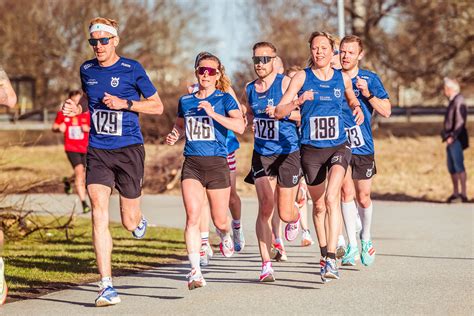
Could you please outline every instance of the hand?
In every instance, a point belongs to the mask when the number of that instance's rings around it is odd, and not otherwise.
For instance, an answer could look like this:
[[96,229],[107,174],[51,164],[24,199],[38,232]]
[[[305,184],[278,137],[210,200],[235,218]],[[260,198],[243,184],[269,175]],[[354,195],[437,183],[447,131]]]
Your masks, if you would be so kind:
[[109,94],[105,92],[104,95],[103,102],[109,109],[116,110],[120,110],[125,109],[129,106],[127,106],[127,101],[119,98],[115,96]]
[[82,131],[86,133],[90,132],[90,126],[86,124],[82,124],[81,127]]
[[169,145],[174,145],[179,139],[179,133],[177,129],[176,128],[172,128],[174,129],[167,135],[166,142]]
[[448,145],[450,145],[454,142],[454,138],[450,136],[451,137],[446,138],[448,139],[446,140]]
[[356,78],[356,86],[364,97],[368,97],[370,96],[370,92],[368,88],[368,84],[366,80],[361,78],[358,75]]
[[65,123],[61,123],[59,126],[59,130],[61,133],[65,133],[66,131],[66,125]]
[[64,116],[72,117],[78,115],[80,110],[80,107],[71,99],[67,99],[63,105],[62,108],[62,112]]
[[207,101],[200,101],[198,107],[199,111],[200,109],[204,109],[207,114],[207,115],[211,117],[215,112],[211,104]]
[[314,100],[314,91],[310,90],[309,91],[305,91],[298,99],[298,103],[300,106],[304,104],[303,103],[307,101],[311,101]]
[[271,118],[274,118],[275,117],[274,113],[275,115],[275,108],[277,107],[273,106],[267,106],[265,111],[267,115]]
[[362,124],[364,120],[364,115],[361,107],[359,104],[353,111],[353,116],[355,117],[355,121],[357,125],[361,125]]

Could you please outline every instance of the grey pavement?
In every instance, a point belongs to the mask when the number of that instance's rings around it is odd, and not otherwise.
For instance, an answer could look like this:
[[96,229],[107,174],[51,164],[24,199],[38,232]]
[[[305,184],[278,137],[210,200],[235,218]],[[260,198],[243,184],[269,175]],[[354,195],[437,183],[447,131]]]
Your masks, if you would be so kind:
[[[352,315],[407,314],[472,315],[474,311],[474,249],[473,204],[457,204],[453,205],[422,203],[388,202],[376,201],[374,205],[373,238],[377,254],[374,266],[364,267],[358,262],[356,267],[340,268],[341,279],[327,284],[321,284],[319,272],[319,251],[317,247],[299,247],[299,240],[286,244],[289,261],[284,263],[274,263],[276,282],[264,284],[257,282],[261,264],[256,243],[254,225],[257,212],[257,201],[252,198],[243,198],[243,225],[247,241],[247,245],[243,253],[227,259],[216,253],[210,266],[202,269],[209,286],[192,291],[188,291],[185,276],[188,272],[188,266],[186,262],[165,266],[124,277],[115,278],[114,282],[123,302],[113,307],[97,308],[93,304],[97,291],[97,284],[88,284],[53,293],[34,299],[10,303],[0,308],[0,314],[9,315],[91,315],[114,314],[169,315],[206,314],[225,315],[337,314]],[[145,196],[141,205],[151,224],[182,228],[184,224],[184,211],[180,197],[166,196]],[[33,195],[26,200],[19,195],[1,203],[10,203],[17,200],[31,207],[36,204],[39,210],[47,208],[56,212],[68,212],[75,204],[74,198],[61,195]],[[118,200],[114,195],[111,202],[112,220],[119,220]]]

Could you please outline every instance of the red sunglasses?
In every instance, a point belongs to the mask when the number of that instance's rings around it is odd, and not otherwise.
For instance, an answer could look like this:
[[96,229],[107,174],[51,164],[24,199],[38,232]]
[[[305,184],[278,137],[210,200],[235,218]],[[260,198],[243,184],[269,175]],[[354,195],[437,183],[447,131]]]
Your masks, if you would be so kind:
[[208,67],[199,67],[198,66],[197,71],[199,75],[203,75],[207,72],[209,76],[215,76],[218,72],[218,70],[214,68]]

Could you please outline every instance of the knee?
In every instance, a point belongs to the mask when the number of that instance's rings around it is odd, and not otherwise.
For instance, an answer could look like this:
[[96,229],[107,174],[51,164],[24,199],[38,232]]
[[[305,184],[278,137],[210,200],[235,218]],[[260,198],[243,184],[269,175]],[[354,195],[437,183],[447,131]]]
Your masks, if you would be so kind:
[[355,194],[355,190],[351,188],[343,187],[341,189],[341,199],[345,202],[350,202],[354,200]]
[[320,216],[325,214],[326,212],[326,207],[324,203],[320,202],[317,202],[313,204],[313,214],[316,216]]
[[325,203],[327,207],[327,208],[331,208],[333,209],[337,207],[338,202],[339,198],[338,194],[328,193],[325,196]]
[[197,215],[196,212],[192,212],[191,214],[188,213],[186,220],[186,227],[194,227],[199,226],[200,222],[200,216]]
[[371,202],[370,194],[366,193],[362,193],[364,194],[359,194],[358,198],[357,199],[358,204],[363,208],[367,208],[371,205],[372,201]]

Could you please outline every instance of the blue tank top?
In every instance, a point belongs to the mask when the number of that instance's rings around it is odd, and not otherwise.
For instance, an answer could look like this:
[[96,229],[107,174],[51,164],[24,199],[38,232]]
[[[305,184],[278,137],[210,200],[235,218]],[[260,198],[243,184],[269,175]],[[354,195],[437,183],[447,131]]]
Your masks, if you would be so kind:
[[180,98],[178,108],[178,117],[184,118],[185,127],[186,141],[184,151],[184,156],[216,156],[227,157],[227,153],[226,141],[228,130],[218,122],[210,118],[203,109],[197,110],[200,101],[208,101],[213,107],[215,112],[224,116],[228,116],[228,112],[232,110],[240,110],[234,98],[230,94],[217,90],[205,99],[199,99],[193,94],[184,95]]
[[314,91],[314,100],[305,102],[301,107],[301,144],[310,145],[314,147],[324,148],[337,146],[347,141],[346,135],[344,131],[344,124],[342,114],[343,101],[345,100],[345,90],[342,72],[338,70],[334,70],[334,75],[330,80],[322,81],[316,77],[311,68],[305,68],[306,77],[303,86],[298,93],[300,96],[303,92],[311,90]]
[[[226,145],[228,153],[229,154],[233,153],[234,152],[240,148],[240,144],[237,137],[236,136],[233,131],[229,130],[228,131],[228,132],[226,140]],[[198,84],[194,84],[192,93],[198,92],[199,88]]]
[[367,99],[359,91],[356,86],[357,76],[358,76],[367,81],[370,92],[376,97],[382,99],[388,99],[388,95],[379,77],[371,71],[359,69],[358,73],[352,80],[353,90],[361,105],[364,116],[364,122],[359,126],[356,124],[350,108],[347,104],[346,99],[343,109],[344,124],[347,136],[351,144],[352,153],[359,155],[369,155],[374,154],[374,144],[371,126],[371,118],[374,110]]
[[91,119],[91,129],[89,139],[89,146],[100,149],[116,149],[136,144],[143,144],[143,139],[139,124],[139,114],[133,111],[121,110],[110,110],[102,101],[106,92],[121,99],[139,101],[141,96],[148,98],[157,92],[140,63],[134,60],[121,57],[116,63],[107,67],[103,67],[99,65],[97,59],[86,61],[80,68],[80,73],[83,91],[87,94]]
[[255,131],[254,136],[254,150],[261,155],[266,156],[291,153],[299,149],[299,140],[297,130],[296,122],[285,118],[281,120],[277,120],[269,117],[265,111],[268,106],[276,106],[280,101],[283,95],[282,86],[283,75],[278,74],[269,89],[262,93],[257,92],[255,85],[256,80],[248,84],[246,88],[247,100],[253,112],[254,116]]

